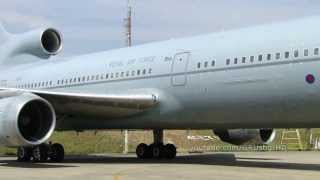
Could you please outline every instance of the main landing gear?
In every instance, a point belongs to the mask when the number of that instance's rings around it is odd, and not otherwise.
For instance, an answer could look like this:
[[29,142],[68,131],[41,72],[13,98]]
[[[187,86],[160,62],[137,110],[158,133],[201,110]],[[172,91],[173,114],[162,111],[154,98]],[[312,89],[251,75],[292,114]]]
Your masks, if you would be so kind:
[[62,145],[57,143],[52,144],[50,143],[48,144],[42,144],[37,146],[29,147],[19,147],[17,151],[17,160],[20,162],[28,162],[31,160],[34,162],[45,162],[49,160],[53,162],[60,162],[64,160],[64,149]]
[[162,158],[173,159],[176,157],[176,152],[177,154],[176,147],[172,144],[168,144],[164,145],[163,140],[163,130],[153,130],[154,141],[155,142],[150,145],[149,145],[142,143],[137,146],[136,150],[136,154],[139,159],[147,159],[154,158],[158,159]]

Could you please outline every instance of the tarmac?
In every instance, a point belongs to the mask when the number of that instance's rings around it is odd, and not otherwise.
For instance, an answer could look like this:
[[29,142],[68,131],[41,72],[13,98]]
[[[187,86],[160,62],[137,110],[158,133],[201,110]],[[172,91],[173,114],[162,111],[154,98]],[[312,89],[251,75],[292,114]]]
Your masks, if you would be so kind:
[[257,180],[274,180],[279,179],[283,180],[288,179],[292,180],[299,179],[307,180],[320,178],[320,152],[232,152],[228,153],[192,154],[179,154],[177,158],[173,160],[144,160],[136,159],[135,155],[110,154],[79,156],[67,156],[63,163],[20,163],[15,161],[15,157],[0,156],[0,180],[18,180],[16,179],[31,180],[61,180],[65,179],[72,180],[155,180],[166,180],[177,179],[185,180],[194,179],[199,180],[203,179],[234,180],[234,179],[241,180],[243,179],[248,180],[252,179]]

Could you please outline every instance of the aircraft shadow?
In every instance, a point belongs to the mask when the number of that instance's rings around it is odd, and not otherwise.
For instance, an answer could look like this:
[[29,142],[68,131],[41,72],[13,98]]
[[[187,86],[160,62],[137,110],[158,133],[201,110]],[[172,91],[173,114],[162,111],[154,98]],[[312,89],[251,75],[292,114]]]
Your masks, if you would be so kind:
[[320,164],[295,163],[283,162],[274,162],[280,159],[272,158],[249,158],[236,158],[234,154],[230,153],[219,153],[217,154],[201,154],[181,155],[176,157],[176,159],[170,160],[163,159],[157,160],[152,159],[142,160],[138,159],[133,156],[119,156],[97,155],[68,156],[63,163],[23,163],[17,162],[13,160],[0,160],[0,166],[10,167],[27,168],[57,168],[78,167],[82,164],[99,164],[97,163],[106,164],[171,164],[187,164],[204,165],[227,166],[243,167],[266,168],[282,169],[295,170],[299,170],[320,171]]
[[274,162],[280,159],[272,158],[255,158],[257,157],[252,158],[248,157],[249,158],[236,158],[234,154],[230,153],[219,153],[217,154],[196,154],[177,156],[176,159],[170,160],[163,159],[159,160],[150,159],[144,160],[137,159],[136,157],[126,157],[104,156],[88,156],[68,157],[64,163],[80,163],[78,164],[85,163],[97,163],[134,164],[157,164],[161,163],[178,164],[196,164],[207,165],[230,166],[246,167],[267,168],[284,169],[301,170],[320,171],[320,164],[289,163],[287,162]]
[[158,160],[151,159],[143,160],[138,159],[135,157],[128,157],[102,156],[81,156],[73,157],[71,156],[66,159],[65,164],[72,163],[80,163],[78,164],[87,163],[100,163],[129,164],[157,164],[161,163],[178,164],[188,164],[207,165],[230,166],[244,167],[267,168],[301,170],[320,171],[320,164],[295,163],[283,162],[275,162],[281,159],[273,158],[253,158],[249,157],[243,158],[236,158],[234,154],[230,153],[219,153],[217,154],[197,154],[185,155],[177,156],[175,159],[171,160],[162,159]]
[[[80,166],[69,165],[69,164],[67,165],[51,163],[40,163],[22,162],[18,162],[15,160],[11,160],[11,159],[9,160],[0,160],[0,168],[1,166],[5,167],[9,167],[24,168],[46,168],[44,169],[53,168],[61,168],[74,167],[78,167]],[[11,157],[9,156],[0,156],[1,158],[6,157]]]

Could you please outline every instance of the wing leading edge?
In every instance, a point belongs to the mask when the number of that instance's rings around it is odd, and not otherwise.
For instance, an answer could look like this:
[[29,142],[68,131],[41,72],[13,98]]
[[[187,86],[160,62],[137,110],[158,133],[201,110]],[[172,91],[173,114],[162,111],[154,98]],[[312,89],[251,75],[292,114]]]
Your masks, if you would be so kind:
[[50,102],[53,106],[57,114],[60,115],[83,116],[108,118],[125,117],[136,114],[141,113],[153,107],[158,103],[157,96],[153,94],[101,94],[71,93],[59,92],[36,90],[6,89],[1,90],[0,97],[3,97],[15,95],[19,95],[19,93],[32,93],[37,95],[45,99]]

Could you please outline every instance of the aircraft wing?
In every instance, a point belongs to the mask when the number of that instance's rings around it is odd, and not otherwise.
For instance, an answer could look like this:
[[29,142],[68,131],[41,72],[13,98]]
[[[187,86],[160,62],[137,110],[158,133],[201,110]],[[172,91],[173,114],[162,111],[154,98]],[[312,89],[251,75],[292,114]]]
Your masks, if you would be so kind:
[[58,92],[39,90],[26,90],[7,88],[5,89],[1,88],[0,97],[5,97],[17,95],[24,93],[31,93],[39,96],[45,99],[50,102],[53,106],[55,110],[57,115],[71,115],[81,116],[109,118],[124,117],[137,114],[145,111],[153,107],[158,103],[157,96],[153,94],[148,94],[144,93],[134,94],[130,93],[126,94],[98,94],[75,93]]

